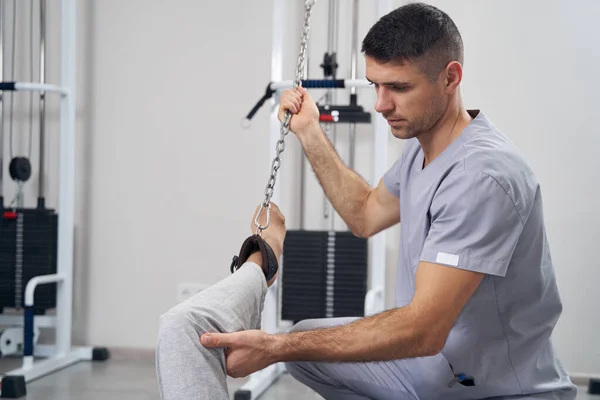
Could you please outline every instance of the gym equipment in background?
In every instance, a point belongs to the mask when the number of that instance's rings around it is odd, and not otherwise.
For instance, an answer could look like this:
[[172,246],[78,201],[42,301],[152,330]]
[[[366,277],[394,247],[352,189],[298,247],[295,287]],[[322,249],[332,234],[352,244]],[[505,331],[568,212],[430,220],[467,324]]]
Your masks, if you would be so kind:
[[305,319],[343,317],[357,317],[364,316],[365,299],[367,287],[368,243],[366,239],[356,237],[351,232],[291,230],[287,233],[283,253],[285,272],[282,276],[282,299],[281,318],[295,323]]
[[[386,233],[382,232],[368,240],[355,237],[349,232],[340,232],[334,230],[334,215],[325,208],[324,216],[331,219],[331,228],[327,231],[307,231],[303,229],[304,211],[301,203],[301,226],[299,230],[287,230],[279,278],[267,293],[263,314],[262,327],[266,332],[275,333],[287,330],[282,321],[296,321],[306,318],[359,315],[371,315],[384,310],[385,267],[386,261]],[[384,119],[379,115],[372,117],[356,103],[356,89],[371,87],[368,81],[356,79],[356,50],[352,55],[351,79],[338,79],[336,47],[337,0],[329,0],[329,22],[328,49],[322,65],[326,79],[301,79],[302,86],[309,89],[330,89],[324,104],[319,104],[321,122],[329,124],[334,137],[332,141],[335,145],[336,128],[339,123],[349,124],[350,148],[349,166],[354,167],[355,123],[370,123],[374,128],[374,181],[378,181],[387,170],[388,128]],[[286,8],[291,4],[285,0],[274,0],[272,59],[271,81],[267,86],[264,94],[242,121],[243,126],[248,127],[252,118],[267,101],[273,98],[270,119],[270,144],[279,141],[280,123],[277,116],[278,107],[273,106],[278,102],[280,91],[295,86],[294,81],[282,81],[283,49]],[[249,380],[234,395],[235,400],[257,399],[285,370],[284,364],[275,364],[251,375]],[[350,104],[336,105],[334,91],[341,88],[351,88]],[[353,0],[353,49],[357,48],[358,1]],[[378,17],[386,14],[392,9],[390,0],[377,0],[376,4]],[[274,188],[270,199],[281,206],[283,202],[280,188]],[[302,154],[301,196],[304,197],[304,158]],[[271,158],[280,156],[275,147],[271,152]]]
[[[0,357],[4,357],[12,355],[18,355],[23,352],[24,344],[24,331],[22,327],[13,327],[11,328],[7,328],[0,330]],[[38,341],[40,332],[40,329],[36,327],[34,330],[33,339],[35,345]]]
[[[12,1],[12,19],[6,11],[8,1],[1,2],[0,29],[0,52],[5,60],[6,48],[4,39],[8,21],[12,27],[11,70],[7,80],[3,70],[0,84],[2,113],[0,128],[0,162],[4,155],[4,125],[7,119],[6,102],[10,97],[10,106],[8,120],[10,139],[10,176],[18,185],[17,195],[8,205],[4,205],[3,177],[0,171],[0,325],[8,327],[0,331],[0,350],[3,356],[23,356],[22,367],[0,375],[0,398],[18,398],[26,395],[26,383],[83,360],[105,360],[110,356],[106,348],[72,347],[73,269],[75,139],[75,78],[76,0],[60,0],[60,84],[46,84],[46,0]],[[47,95],[56,95],[60,98],[59,135],[59,173],[58,212],[46,207],[45,189],[45,120]],[[17,6],[28,5],[30,14],[30,80],[33,81],[33,64],[34,10],[39,9],[39,82],[20,82],[15,80],[15,47]],[[29,150],[27,156],[15,155],[12,148],[13,140],[14,96],[21,91],[30,93]],[[37,208],[25,208],[23,188],[32,174],[31,151],[33,136],[33,93],[39,93],[40,126],[38,193]],[[38,338],[46,328],[55,328],[55,344],[37,345]]]
[[[283,251],[285,270],[281,277],[282,293],[281,319],[296,322],[310,318],[355,317],[364,316],[364,301],[367,291],[368,243],[367,239],[359,238],[348,232],[340,232],[335,230],[335,211],[324,195],[324,204],[323,217],[330,222],[328,231],[308,231],[304,229],[305,186],[303,181],[300,187],[300,230],[288,230]],[[332,88],[326,91],[324,104],[319,104],[320,120],[335,148],[339,129],[348,125],[349,145],[348,167],[355,170],[356,123],[371,123],[371,114],[365,111],[357,103],[356,87],[350,87],[350,105],[339,105],[335,103],[336,73],[338,65],[336,36],[339,17],[338,1],[331,1],[329,5],[328,32],[328,46],[321,65],[325,77],[320,86]],[[358,42],[358,0],[353,0],[352,46],[351,53],[351,80],[356,81]],[[312,83],[320,81],[307,81],[308,87],[317,86]],[[305,157],[301,157],[301,167],[304,171]]]
[[596,395],[600,395],[600,379],[595,378],[591,378],[588,385],[588,393],[591,394]]
[[[29,92],[29,130],[27,155],[15,155],[14,142],[14,118],[15,88],[9,83],[14,82],[16,53],[15,55],[17,8],[13,2],[12,13],[10,59],[11,68],[8,74],[3,72],[3,76],[8,75],[8,81],[2,86],[2,121],[8,121],[10,158],[9,171],[11,179],[16,182],[18,189],[15,197],[6,208],[1,185],[0,188],[0,281],[0,310],[7,308],[23,309],[24,305],[25,286],[34,276],[52,274],[56,273],[56,258],[58,219],[55,210],[46,209],[44,188],[45,166],[44,160],[45,150],[45,92],[40,93],[39,145],[40,151],[38,199],[38,207],[33,209],[24,208],[24,188],[32,173],[31,161],[33,141],[33,92]],[[49,284],[39,288],[35,294],[36,313],[43,314],[45,310],[55,308],[56,304],[56,284]],[[45,35],[43,22],[45,10],[42,5],[40,9],[40,33],[39,76],[40,83],[44,84],[46,79],[45,56]],[[34,59],[33,6],[29,8],[30,20],[30,57],[29,80],[33,81]],[[0,149],[4,155],[4,122],[0,126]],[[3,182],[3,174],[0,170],[0,182]],[[10,99],[9,108],[4,105]]]

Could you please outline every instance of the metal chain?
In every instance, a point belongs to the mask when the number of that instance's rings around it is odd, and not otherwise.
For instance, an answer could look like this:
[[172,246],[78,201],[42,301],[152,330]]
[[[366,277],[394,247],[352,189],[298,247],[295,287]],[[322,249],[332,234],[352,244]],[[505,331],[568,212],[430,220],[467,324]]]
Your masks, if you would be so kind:
[[[268,182],[265,189],[265,198],[258,211],[254,223],[257,229],[257,234],[262,234],[263,230],[267,229],[270,224],[270,200],[273,195],[278,171],[281,165],[281,155],[285,149],[285,138],[289,132],[289,126],[292,114],[289,110],[286,110],[285,118],[280,130],[280,137],[276,144],[276,155],[272,162],[271,171]],[[300,53],[298,59],[295,79],[293,85],[294,90],[300,85],[303,74],[310,26],[310,17],[315,0],[305,0],[305,9],[303,29],[300,49]],[[263,209],[266,209],[266,215],[267,219],[265,225],[260,225],[259,218]]]

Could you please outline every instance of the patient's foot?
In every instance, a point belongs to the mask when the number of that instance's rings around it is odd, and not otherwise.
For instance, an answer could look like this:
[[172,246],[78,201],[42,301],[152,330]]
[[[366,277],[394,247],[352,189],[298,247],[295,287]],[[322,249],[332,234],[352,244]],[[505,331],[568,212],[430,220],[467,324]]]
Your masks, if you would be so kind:
[[[260,252],[255,252],[250,255],[250,256],[247,261],[252,262],[256,264],[262,268],[262,269],[264,273],[266,268],[263,262],[262,256]],[[278,273],[276,272],[274,276],[269,280],[267,282],[268,287],[270,287],[275,281],[277,277]],[[266,272],[265,275],[266,277]]]
[[[286,234],[285,218],[276,204],[271,202],[270,205],[270,222],[268,228],[262,232],[262,237],[264,241],[266,241],[271,248],[278,263],[279,263],[283,249],[283,245]],[[261,266],[267,276],[267,260],[263,260],[260,252],[255,252],[247,260],[255,263]],[[258,222],[263,226],[266,224],[266,212],[263,208]],[[256,230],[254,223],[256,217],[256,213],[260,210],[260,205],[256,210],[251,222],[251,229],[254,233]],[[272,286],[277,276],[277,272],[273,277],[267,281],[268,286]]]
[[[274,203],[270,203],[270,222],[268,227],[262,232],[262,236],[265,241],[267,241],[273,250],[278,260],[283,252],[283,245],[286,234],[285,218],[278,206]],[[263,226],[266,224],[266,212],[263,208],[259,220],[260,225]],[[261,209],[258,206],[257,208],[251,222],[251,232],[256,234],[256,228],[254,224],[256,213]]]

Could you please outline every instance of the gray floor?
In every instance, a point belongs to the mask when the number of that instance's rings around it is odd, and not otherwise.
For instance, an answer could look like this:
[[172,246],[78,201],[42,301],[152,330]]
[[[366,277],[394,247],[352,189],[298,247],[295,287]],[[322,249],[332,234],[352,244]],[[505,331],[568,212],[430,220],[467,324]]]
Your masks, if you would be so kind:
[[[24,400],[98,400],[102,399],[121,400],[160,400],[157,391],[153,354],[146,352],[137,352],[112,350],[112,359],[106,362],[98,363],[83,362],[30,383],[27,387],[28,393]],[[320,396],[300,384],[286,374],[262,396],[259,400],[299,400],[322,399]],[[17,366],[20,360],[0,359],[0,373],[6,372]],[[585,388],[581,388],[578,400],[600,400],[600,396],[591,396],[587,394]],[[231,379],[230,384],[232,396],[235,390],[244,383],[244,379]]]

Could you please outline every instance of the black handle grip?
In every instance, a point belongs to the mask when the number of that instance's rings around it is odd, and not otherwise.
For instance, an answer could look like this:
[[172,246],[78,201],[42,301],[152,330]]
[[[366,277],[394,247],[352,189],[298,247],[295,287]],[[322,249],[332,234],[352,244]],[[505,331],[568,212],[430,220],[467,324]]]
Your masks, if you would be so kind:
[[245,120],[251,120],[258,111],[261,108],[265,101],[271,98],[274,92],[275,91],[270,88],[270,82],[267,86],[265,93],[259,100],[247,115]]

